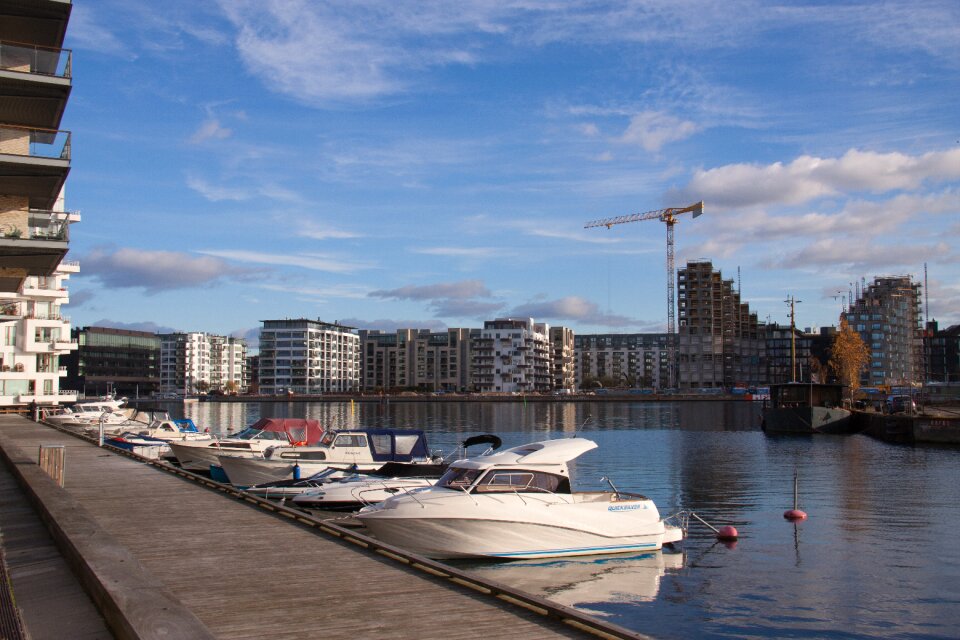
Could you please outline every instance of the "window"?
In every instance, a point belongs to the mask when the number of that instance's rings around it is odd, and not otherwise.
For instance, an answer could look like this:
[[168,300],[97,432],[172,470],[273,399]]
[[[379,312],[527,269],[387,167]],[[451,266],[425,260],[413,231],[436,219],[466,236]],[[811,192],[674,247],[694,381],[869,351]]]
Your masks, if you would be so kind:
[[436,486],[454,489],[465,489],[472,485],[481,471],[476,469],[449,468],[445,474],[441,477]]
[[527,492],[545,491],[550,492],[569,492],[569,481],[564,477],[546,473],[515,469],[513,470],[496,470],[488,472],[480,481],[475,488],[478,493],[499,493],[520,491]]
[[334,447],[360,447],[367,448],[367,438],[363,435],[342,434],[337,436],[334,442]]

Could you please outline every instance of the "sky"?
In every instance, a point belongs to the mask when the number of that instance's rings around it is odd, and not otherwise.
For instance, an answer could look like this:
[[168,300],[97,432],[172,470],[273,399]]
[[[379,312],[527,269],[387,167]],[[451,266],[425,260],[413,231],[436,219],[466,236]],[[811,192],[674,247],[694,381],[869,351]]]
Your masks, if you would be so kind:
[[80,262],[64,312],[75,326],[106,326],[153,331],[198,331],[255,338],[262,319],[307,318],[371,329],[477,327],[496,317],[525,317],[587,333],[657,332],[666,330],[666,225],[656,220],[584,229],[588,221],[705,201],[704,216],[681,215],[676,226],[676,263],[709,258],[763,321],[788,323],[791,295],[799,327],[834,325],[852,284],[881,275],[928,276],[929,316],[944,326],[960,322],[960,7],[956,0],[865,2],[478,0],[437,1],[179,0],[151,3],[122,0],[75,0],[65,46],[73,51],[73,90],[61,128],[72,131],[72,167],[66,190],[67,208],[82,214],[71,230],[69,258]]

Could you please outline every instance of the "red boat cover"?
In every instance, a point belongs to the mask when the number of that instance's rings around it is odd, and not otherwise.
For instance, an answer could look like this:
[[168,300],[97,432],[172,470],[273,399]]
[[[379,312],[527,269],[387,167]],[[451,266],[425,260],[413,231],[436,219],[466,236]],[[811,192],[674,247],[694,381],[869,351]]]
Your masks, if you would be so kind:
[[284,432],[292,443],[297,444],[314,445],[322,438],[324,431],[318,420],[292,418],[261,418],[249,428],[275,432]]

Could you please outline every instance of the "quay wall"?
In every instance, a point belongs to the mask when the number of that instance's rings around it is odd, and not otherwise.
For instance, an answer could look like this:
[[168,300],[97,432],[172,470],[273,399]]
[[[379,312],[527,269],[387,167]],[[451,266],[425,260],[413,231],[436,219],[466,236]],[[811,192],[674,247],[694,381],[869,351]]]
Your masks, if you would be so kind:
[[882,441],[901,444],[911,444],[924,443],[960,445],[960,418],[954,417],[933,416],[922,414],[916,415],[896,414],[892,415],[865,411],[855,411],[853,418],[856,429]]

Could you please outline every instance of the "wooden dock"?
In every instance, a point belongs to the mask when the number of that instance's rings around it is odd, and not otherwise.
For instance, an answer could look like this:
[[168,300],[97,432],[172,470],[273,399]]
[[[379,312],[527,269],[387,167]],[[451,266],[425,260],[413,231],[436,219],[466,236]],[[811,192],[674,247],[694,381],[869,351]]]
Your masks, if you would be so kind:
[[[382,545],[369,538],[182,472],[166,472],[164,465],[142,461],[17,416],[0,416],[0,462],[12,470],[116,637],[155,638],[373,638],[449,639],[453,636],[523,639],[584,637],[641,638],[638,634],[558,605]],[[62,490],[37,464],[41,444],[65,446]]]

